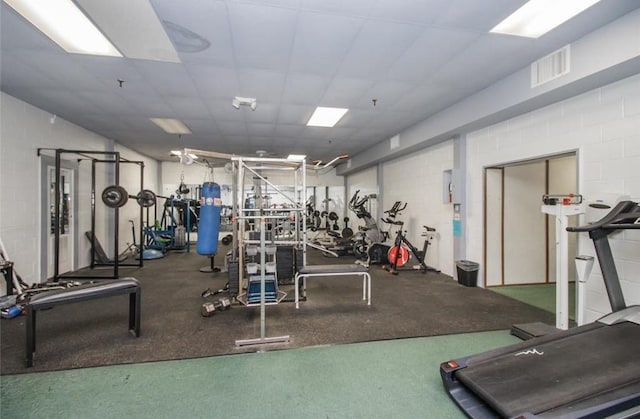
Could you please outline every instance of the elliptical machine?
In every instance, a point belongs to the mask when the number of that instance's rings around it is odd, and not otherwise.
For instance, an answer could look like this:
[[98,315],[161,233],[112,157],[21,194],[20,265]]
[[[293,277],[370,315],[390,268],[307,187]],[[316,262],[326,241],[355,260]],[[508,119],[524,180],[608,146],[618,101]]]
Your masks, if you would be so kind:
[[357,218],[362,219],[366,225],[358,227],[358,231],[352,237],[353,254],[358,259],[356,263],[358,263],[368,267],[370,263],[382,263],[383,259],[386,260],[386,256],[389,246],[381,244],[388,239],[388,232],[381,231],[367,208],[367,204],[374,195],[366,195],[362,198],[359,195],[360,190],[357,190],[352,197],[348,205],[349,209],[356,214]]

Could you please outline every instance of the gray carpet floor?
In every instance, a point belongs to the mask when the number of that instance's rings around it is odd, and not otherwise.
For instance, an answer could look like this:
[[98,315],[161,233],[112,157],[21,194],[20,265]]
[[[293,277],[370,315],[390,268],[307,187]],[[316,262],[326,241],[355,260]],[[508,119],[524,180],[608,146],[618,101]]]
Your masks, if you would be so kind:
[[[201,273],[199,268],[209,265],[209,259],[193,252],[187,253],[169,252],[164,259],[145,262],[144,268],[121,268],[121,277],[133,276],[142,283],[142,336],[136,339],[127,333],[128,297],[121,296],[55,307],[39,314],[37,326],[37,348],[34,368],[24,368],[25,346],[24,317],[1,321],[1,374],[9,374],[190,358],[304,347],[508,329],[514,323],[554,322],[553,314],[502,295],[484,289],[460,285],[450,277],[442,274],[406,271],[395,277],[372,265],[372,306],[362,301],[361,281],[355,277],[329,277],[308,279],[308,299],[296,310],[293,302],[266,307],[266,337],[290,335],[290,342],[284,343],[238,347],[235,340],[260,338],[260,310],[239,305],[210,317],[201,317],[200,308],[205,299],[200,295],[205,289],[221,289],[227,281],[226,273]],[[319,254],[311,254],[309,264],[352,263],[354,258],[329,259]],[[293,287],[284,285],[280,288],[293,296]],[[207,300],[213,301],[225,294],[220,294]]]

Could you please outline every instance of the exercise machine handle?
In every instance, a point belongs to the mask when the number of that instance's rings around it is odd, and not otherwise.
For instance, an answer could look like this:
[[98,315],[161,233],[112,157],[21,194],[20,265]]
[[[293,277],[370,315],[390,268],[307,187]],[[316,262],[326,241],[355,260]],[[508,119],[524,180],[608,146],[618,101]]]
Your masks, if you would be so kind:
[[567,227],[567,231],[572,232],[589,232],[601,229],[620,229],[624,228],[635,229],[640,229],[640,224],[636,224],[640,216],[640,211],[638,207],[638,204],[632,201],[621,201],[608,213],[598,221],[587,225],[571,227]]

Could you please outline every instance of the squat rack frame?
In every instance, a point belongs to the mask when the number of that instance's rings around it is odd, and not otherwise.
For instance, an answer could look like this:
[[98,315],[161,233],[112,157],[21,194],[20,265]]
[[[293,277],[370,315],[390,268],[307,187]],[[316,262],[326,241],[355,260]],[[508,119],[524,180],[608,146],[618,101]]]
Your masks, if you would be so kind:
[[[119,263],[119,207],[113,208],[114,214],[113,252],[114,256],[113,263],[107,264],[95,264],[95,193],[96,163],[103,163],[114,164],[114,184],[120,186],[120,163],[138,164],[140,171],[140,190],[144,189],[144,161],[134,161],[122,158],[119,152],[113,151],[77,150],[38,148],[37,155],[41,156],[43,151],[55,151],[55,174],[54,187],[56,192],[55,197],[54,226],[54,265],[53,282],[58,282],[61,278],[72,279],[119,279],[119,266],[130,266],[143,267],[143,258],[140,256],[138,263]],[[60,207],[61,203],[60,190],[61,166],[62,156],[66,154],[73,154],[83,157],[77,161],[86,160],[92,161],[91,174],[91,261],[90,268],[93,269],[97,266],[113,266],[112,274],[98,277],[94,275],[70,275],[60,274],[60,248],[61,220]],[[140,255],[144,251],[143,233],[141,228],[140,235]],[[139,224],[143,226],[143,207],[139,208]]]

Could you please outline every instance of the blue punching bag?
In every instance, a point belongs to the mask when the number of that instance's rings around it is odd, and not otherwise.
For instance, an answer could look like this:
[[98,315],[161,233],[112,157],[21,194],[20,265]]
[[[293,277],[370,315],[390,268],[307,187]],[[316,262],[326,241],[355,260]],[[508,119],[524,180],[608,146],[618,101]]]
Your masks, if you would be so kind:
[[202,186],[202,194],[198,227],[197,254],[210,256],[217,252],[220,221],[220,214],[222,205],[220,195],[220,187],[217,183],[211,182],[205,182]]

